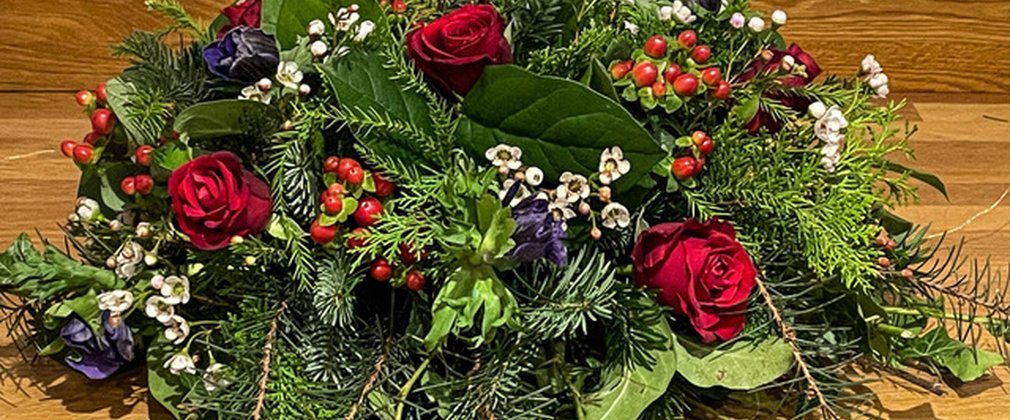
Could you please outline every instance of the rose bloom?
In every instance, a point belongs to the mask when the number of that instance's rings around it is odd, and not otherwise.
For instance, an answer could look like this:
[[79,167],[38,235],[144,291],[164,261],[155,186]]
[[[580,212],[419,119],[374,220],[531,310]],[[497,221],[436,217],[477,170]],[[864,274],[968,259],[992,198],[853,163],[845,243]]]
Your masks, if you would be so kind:
[[[793,74],[781,77],[779,81],[784,87],[791,88],[801,87],[809,85],[821,74],[822,70],[811,55],[794,43],[785,51],[772,49],[771,59],[766,62],[761,60],[753,62],[739,76],[739,82],[744,83],[751,81],[759,74],[778,71],[784,58],[788,55],[793,57],[797,65],[805,66],[805,75]],[[765,97],[775,100],[801,114],[806,113],[809,106],[813,101],[809,98],[776,92],[766,92]],[[753,135],[758,133],[762,127],[772,133],[780,131],[782,122],[775,120],[767,111],[760,110],[747,125],[748,132]]]
[[756,283],[756,269],[751,259],[735,237],[735,231],[729,223],[714,219],[702,224],[692,218],[680,223],[665,223],[654,226],[641,234],[632,253],[635,282],[648,288],[659,289],[658,302],[673,308],[674,313],[687,318],[705,343],[718,340],[731,340],[743,330],[748,297]]
[[230,30],[240,26],[245,26],[253,28],[259,28],[261,21],[261,0],[240,0],[230,6],[226,7],[221,10],[223,16],[228,19],[228,23],[223,26],[218,30],[217,36],[219,40]]
[[468,4],[409,34],[407,38],[408,54],[418,68],[429,78],[445,91],[465,95],[479,79],[485,67],[492,64],[508,64],[512,62],[511,48],[504,36],[505,23],[493,6],[486,4],[473,5]]
[[216,152],[208,155],[201,156],[173,171],[170,178],[168,187],[176,220],[181,231],[188,235],[196,248],[209,251],[222,249],[228,246],[233,237],[260,233],[270,219],[272,203],[268,186],[250,171],[244,169],[238,156],[230,152]]

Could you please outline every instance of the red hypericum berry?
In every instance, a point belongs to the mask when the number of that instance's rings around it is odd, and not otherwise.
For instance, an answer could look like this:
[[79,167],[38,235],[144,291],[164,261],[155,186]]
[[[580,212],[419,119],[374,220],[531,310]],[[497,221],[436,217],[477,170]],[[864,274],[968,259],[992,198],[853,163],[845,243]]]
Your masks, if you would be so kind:
[[701,45],[694,48],[691,55],[692,59],[698,64],[702,64],[706,63],[710,59],[712,54],[711,49],[708,45]]
[[614,80],[619,80],[624,78],[632,69],[634,65],[633,61],[628,60],[628,61],[619,62],[615,63],[611,68],[611,75]]
[[731,86],[728,82],[724,81],[720,81],[718,84],[711,92],[712,97],[718,100],[724,100],[728,99],[730,95],[732,90]]
[[696,159],[690,156],[686,156],[675,159],[671,166],[671,171],[677,179],[682,181],[690,178],[695,174]]
[[97,100],[102,103],[107,103],[107,96],[106,83],[102,82],[97,86],[96,91]]
[[69,158],[74,158],[74,150],[78,144],[71,140],[66,140],[61,142],[60,149],[63,155]]
[[137,193],[136,184],[136,179],[132,175],[127,177],[123,178],[120,185],[121,189],[125,194],[129,195],[133,195]]
[[354,229],[348,237],[347,242],[347,246],[349,249],[353,249],[361,247],[366,244],[366,240],[364,236],[367,232],[367,230],[363,228],[359,227]]
[[424,288],[425,283],[425,279],[423,275],[416,271],[410,271],[405,278],[405,283],[408,288],[413,291],[418,291]]
[[310,228],[310,236],[313,241],[314,242],[319,245],[324,245],[333,241],[337,234],[337,225],[325,226],[321,226],[319,219],[316,219],[312,224]]
[[391,8],[394,13],[401,14],[405,13],[407,9],[407,5],[404,0],[394,0],[392,3]]
[[334,216],[340,213],[343,209],[343,200],[338,196],[327,194],[323,201],[324,211],[328,216]]
[[330,196],[338,197],[342,197],[345,192],[343,185],[339,183],[332,183],[327,189],[325,193]]
[[90,132],[83,137],[83,142],[91,145],[95,145],[101,137],[101,135],[95,132]]
[[323,166],[324,172],[336,174],[338,169],[339,164],[341,159],[335,156],[329,156],[324,162]]
[[707,133],[704,132],[699,130],[692,133],[692,140],[693,144],[698,145],[699,145],[705,140],[710,138]]
[[151,156],[154,151],[153,147],[149,145],[140,145],[135,151],[135,160],[137,164],[143,166],[147,167],[151,165]]
[[674,63],[671,63],[668,69],[664,71],[663,76],[664,80],[671,84],[675,82],[676,78],[680,76],[682,73],[680,66]]
[[703,155],[707,155],[711,154],[715,147],[715,143],[712,139],[708,138],[703,141],[698,147],[699,152],[703,154]]
[[399,246],[401,260],[408,265],[412,265],[419,261],[423,261],[427,259],[428,255],[427,249],[423,248],[418,253],[414,248],[413,243],[401,243]]
[[660,58],[666,55],[667,49],[667,42],[665,37],[658,35],[654,35],[646,41],[643,48],[646,55],[655,58]]
[[356,167],[360,169],[360,165],[355,159],[349,158],[344,158],[339,160],[335,173],[341,179],[347,179],[347,172],[352,168]]
[[696,45],[697,41],[697,35],[695,31],[691,30],[686,30],[688,31],[681,32],[678,37],[678,44],[684,49],[688,49],[692,48]]
[[150,175],[146,174],[140,174],[135,176],[135,185],[137,193],[144,195],[149,194],[153,190],[154,186],[154,180]]
[[658,67],[653,63],[646,60],[635,65],[632,75],[636,87],[642,87],[651,86],[658,79]]
[[375,222],[375,216],[383,212],[383,206],[378,200],[372,197],[364,197],[359,203],[358,207],[355,211],[353,216],[356,222],[361,226],[367,227],[373,225]]
[[388,280],[392,277],[392,268],[386,259],[380,257],[371,263],[369,273],[370,277],[377,281],[384,282]]
[[386,179],[380,174],[374,171],[371,174],[374,183],[375,189],[375,195],[379,197],[387,197],[391,195],[395,192],[396,187],[394,183]]
[[345,174],[344,178],[347,183],[351,185],[361,185],[364,179],[364,174],[363,170],[360,166],[356,166],[350,168]]
[[674,82],[674,89],[678,95],[685,96],[693,96],[697,91],[699,84],[698,78],[692,74],[686,73],[678,77]]
[[93,156],[94,150],[92,146],[87,144],[79,144],[74,147],[73,152],[73,158],[75,162],[79,164],[84,165],[91,163]]
[[705,167],[706,160],[704,156],[701,156],[696,159],[695,158],[695,163],[693,172],[691,173],[691,177],[694,177],[698,175],[702,172],[704,165]]
[[651,89],[654,96],[659,97],[665,96],[667,92],[667,89],[665,81],[657,81],[652,85]]
[[722,79],[721,70],[715,67],[702,70],[701,75],[702,81],[706,84],[710,86],[714,86],[718,84]]
[[82,90],[75,94],[75,99],[78,104],[85,107],[94,105],[95,101],[95,95],[91,92],[86,90]]
[[92,114],[91,119],[92,127],[94,132],[100,135],[107,135],[113,132],[116,121],[115,115],[109,109],[98,109]]

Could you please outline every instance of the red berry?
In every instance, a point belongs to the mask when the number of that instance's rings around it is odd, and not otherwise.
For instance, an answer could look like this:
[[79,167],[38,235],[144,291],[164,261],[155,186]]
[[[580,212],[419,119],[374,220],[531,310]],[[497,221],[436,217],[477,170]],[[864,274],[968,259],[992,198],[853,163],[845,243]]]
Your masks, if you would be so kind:
[[96,89],[96,95],[99,102],[103,103],[107,103],[107,96],[106,83],[103,82],[98,85]]
[[698,147],[699,152],[705,155],[709,155],[714,150],[715,146],[714,141],[709,138],[704,140]]
[[348,237],[347,242],[347,248],[352,249],[358,248],[365,245],[367,241],[364,236],[368,231],[364,228],[359,227],[354,229]]
[[699,84],[698,78],[692,74],[686,73],[678,77],[674,82],[674,89],[678,95],[685,96],[693,96],[697,91]]
[[364,197],[359,203],[358,207],[355,211],[353,216],[356,222],[361,226],[367,227],[374,224],[376,215],[381,214],[383,210],[382,204],[376,199],[372,197]]
[[392,268],[386,259],[380,257],[371,263],[369,274],[372,279],[382,282],[389,280],[392,276]]
[[419,261],[423,261],[427,259],[428,255],[427,249],[423,248],[418,252],[415,251],[412,243],[401,243],[399,246],[401,260],[408,265],[412,265]]
[[339,157],[331,156],[325,159],[323,166],[324,168],[324,172],[329,173],[337,173],[338,167],[341,160]]
[[336,168],[335,172],[340,179],[346,179],[348,171],[352,168],[356,167],[360,169],[360,164],[355,160],[351,158],[344,158],[340,159]]
[[375,195],[379,197],[387,197],[393,194],[396,188],[395,184],[388,180],[383,177],[377,172],[372,171],[371,175],[375,186]]
[[404,0],[393,0],[391,8],[394,13],[401,14],[405,13],[407,9],[407,5]]
[[692,143],[696,145],[700,145],[703,141],[711,138],[703,131],[696,131],[692,133]]
[[68,158],[74,158],[74,150],[78,144],[71,140],[65,140],[60,144],[60,149],[64,156]]
[[618,62],[614,64],[611,69],[611,75],[614,80],[619,80],[624,78],[632,69],[634,65],[633,61],[627,60],[629,61]]
[[644,51],[646,55],[655,58],[660,58],[666,55],[667,49],[667,42],[665,37],[658,35],[654,35],[647,40],[644,46]]
[[342,197],[345,192],[343,185],[339,183],[334,183],[329,186],[324,195],[327,195],[337,197]]
[[724,100],[728,99],[731,93],[732,89],[729,83],[725,81],[720,81],[718,84],[711,92],[712,97],[718,100]]
[[666,83],[663,81],[658,81],[653,84],[651,88],[653,95],[657,97],[661,97],[666,95],[667,91]]
[[678,76],[679,77],[682,73],[680,66],[674,63],[671,63],[668,69],[663,73],[663,77],[668,83],[673,84]]
[[88,132],[90,133],[86,134],[83,140],[86,143],[91,145],[95,145],[101,137],[101,135],[95,132]]
[[76,163],[83,165],[91,163],[94,151],[92,146],[87,144],[79,144],[74,147],[73,152],[73,158]]
[[95,95],[91,92],[86,90],[82,90],[75,94],[75,99],[77,103],[81,106],[85,106],[85,107],[89,106],[94,105],[95,101]]
[[697,42],[697,35],[695,31],[691,30],[687,30],[679,34],[678,39],[678,43],[682,48],[687,49],[691,48],[695,46]]
[[116,121],[115,115],[109,109],[98,109],[92,114],[91,119],[92,127],[94,132],[100,135],[107,135],[111,133],[115,127]]
[[644,61],[635,65],[632,76],[636,87],[644,87],[652,85],[658,79],[658,69],[656,65],[648,61]]
[[319,245],[324,245],[333,241],[337,233],[337,225],[327,226],[322,226],[317,218],[312,224],[310,228],[310,236],[313,241],[314,242]]
[[675,159],[671,166],[671,171],[677,179],[682,181],[690,178],[695,175],[696,159],[690,156],[686,156]]
[[710,59],[712,54],[711,49],[708,45],[701,45],[694,48],[691,55],[692,59],[698,64],[702,64],[706,63]]
[[154,151],[153,147],[149,145],[140,145],[135,151],[135,160],[137,164],[147,167],[151,165],[151,156]]
[[329,194],[327,194],[324,199],[323,205],[325,213],[330,216],[334,216],[340,213],[343,209],[343,202],[341,197]]
[[150,175],[146,174],[140,174],[135,176],[135,182],[136,192],[142,195],[149,194],[153,190],[154,186],[154,180]]
[[136,181],[135,177],[130,176],[123,178],[120,185],[123,192],[128,195],[133,195],[137,193],[136,185]]
[[354,185],[361,185],[364,179],[364,174],[363,169],[359,166],[351,167],[346,173],[344,178],[349,184]]
[[408,288],[413,291],[418,291],[424,288],[425,283],[425,279],[423,275],[416,271],[410,271],[405,278],[405,283]]
[[691,177],[694,177],[700,174],[706,162],[705,158],[706,157],[702,156],[696,159],[694,163],[694,169],[691,174]]
[[701,75],[702,81],[706,84],[710,86],[714,86],[718,84],[722,79],[721,71],[717,67],[713,67],[702,70]]

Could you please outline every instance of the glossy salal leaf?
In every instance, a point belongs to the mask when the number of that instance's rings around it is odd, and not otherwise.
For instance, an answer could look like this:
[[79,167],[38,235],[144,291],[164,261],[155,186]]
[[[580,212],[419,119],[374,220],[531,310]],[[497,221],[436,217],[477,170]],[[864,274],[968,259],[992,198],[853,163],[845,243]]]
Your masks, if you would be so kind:
[[633,116],[618,103],[580,83],[560,78],[537,75],[515,66],[490,66],[463,101],[463,115],[457,129],[458,140],[475,159],[484,160],[484,151],[498,144],[517,146],[523,150],[523,164],[542,167],[547,180],[556,180],[565,171],[586,175],[597,172],[601,153],[606,148],[620,146],[631,164],[631,171],[612,186],[616,194],[632,189],[665,155],[657,143]]
[[749,390],[769,383],[779,378],[792,368],[794,361],[791,347],[778,337],[754,341],[741,339],[729,344],[705,344],[679,336],[676,343],[678,359],[678,373],[694,385],[704,388],[718,386],[735,390]]
[[126,177],[135,175],[136,169],[135,165],[126,163],[115,163],[113,164],[98,164],[85,167],[79,180],[78,195],[96,200],[100,205],[102,213],[107,217],[113,218],[126,207],[128,203],[132,202],[132,198],[121,190],[121,182]]
[[614,420],[637,419],[646,408],[664,394],[677,370],[678,357],[674,347],[675,337],[665,320],[654,326],[656,331],[666,337],[668,344],[664,349],[651,351],[651,356],[657,361],[651,366],[639,366],[632,369],[615,369],[604,372],[602,380],[603,385],[600,391],[585,397],[586,401],[583,406],[585,418],[589,420]]
[[282,118],[277,108],[258,101],[233,99],[199,103],[191,106],[182,111],[175,119],[174,130],[191,138],[198,139],[246,135],[268,136],[278,130],[282,122]]
[[325,0],[263,0],[261,8],[261,30],[274,35],[282,51],[297,45],[298,36],[306,36],[308,23],[316,19],[327,21],[327,14],[331,11],[329,2]]
[[950,199],[945,185],[939,177],[933,174],[912,169],[897,163],[889,161],[885,161],[883,165],[883,169],[903,175],[907,175],[912,178],[920,181],[932,187],[942,194],[948,200]]
[[1000,354],[980,349],[972,349],[962,342],[950,337],[946,328],[935,328],[924,335],[912,339],[908,346],[901,350],[900,356],[905,359],[925,359],[948,369],[956,377],[965,383],[979,378],[989,369],[1004,362],[1004,358]]

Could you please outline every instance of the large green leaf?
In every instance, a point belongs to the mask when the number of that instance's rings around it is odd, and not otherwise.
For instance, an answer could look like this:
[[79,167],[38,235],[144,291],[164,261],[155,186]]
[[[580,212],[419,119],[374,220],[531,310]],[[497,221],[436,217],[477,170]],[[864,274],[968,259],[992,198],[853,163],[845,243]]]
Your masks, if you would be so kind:
[[135,145],[147,144],[157,139],[160,133],[157,131],[157,127],[152,127],[150,124],[146,125],[137,119],[131,118],[132,112],[130,112],[129,105],[131,98],[135,98],[138,94],[136,86],[132,83],[125,82],[118,78],[114,78],[106,83],[106,91],[108,106],[115,113],[118,124],[123,127],[126,134],[131,143]]
[[325,0],[263,0],[261,12],[261,28],[266,32],[274,35],[283,51],[296,45],[298,36],[306,35],[308,23],[316,19],[326,21],[326,17],[330,10],[329,2]]
[[652,366],[639,366],[634,369],[614,369],[604,373],[602,390],[587,396],[587,403],[583,406],[586,420],[614,420],[637,419],[646,408],[665,393],[677,369],[678,357],[673,347],[675,340],[669,326],[665,320],[655,325],[655,330],[667,339],[668,345],[664,350],[654,350],[650,352],[657,362]]
[[121,183],[124,178],[135,175],[137,166],[127,163],[115,163],[113,164],[102,164],[87,166],[82,172],[79,183],[78,196],[88,197],[99,202],[103,214],[107,217],[113,217],[124,209],[128,202],[132,202],[132,198],[122,191]]
[[499,144],[508,144],[523,149],[523,163],[541,167],[548,179],[556,179],[565,171],[588,175],[597,172],[601,151],[612,146],[620,146],[632,164],[631,172],[616,182],[613,190],[618,193],[629,190],[666,155],[651,136],[621,105],[577,82],[554,77],[540,76],[514,66],[489,66],[463,102],[463,114],[457,130],[458,141],[476,158],[483,160],[485,150]]
[[257,101],[236,99],[206,102],[193,105],[182,111],[176,118],[174,125],[175,131],[186,134],[191,138],[197,139],[244,135],[258,135],[265,136],[273,133],[279,128],[282,122],[282,118],[277,108]]
[[729,345],[713,346],[678,337],[676,347],[678,358],[678,373],[695,385],[705,388],[719,386],[735,390],[750,390],[776,380],[790,370],[794,362],[791,346],[778,338],[770,338],[759,341],[739,340]]
[[187,390],[179,375],[173,375],[168,369],[164,367],[164,363],[178,350],[163,334],[156,334],[147,352],[147,380],[150,395],[176,418],[181,418],[181,412],[178,406],[182,401]]
[[907,359],[927,359],[946,368],[955,376],[962,381],[967,382],[975,380],[981,376],[989,369],[1004,362],[1004,358],[1000,354],[980,349],[974,350],[962,342],[950,337],[946,328],[935,328],[924,335],[914,338],[907,347],[901,350],[900,357]]

